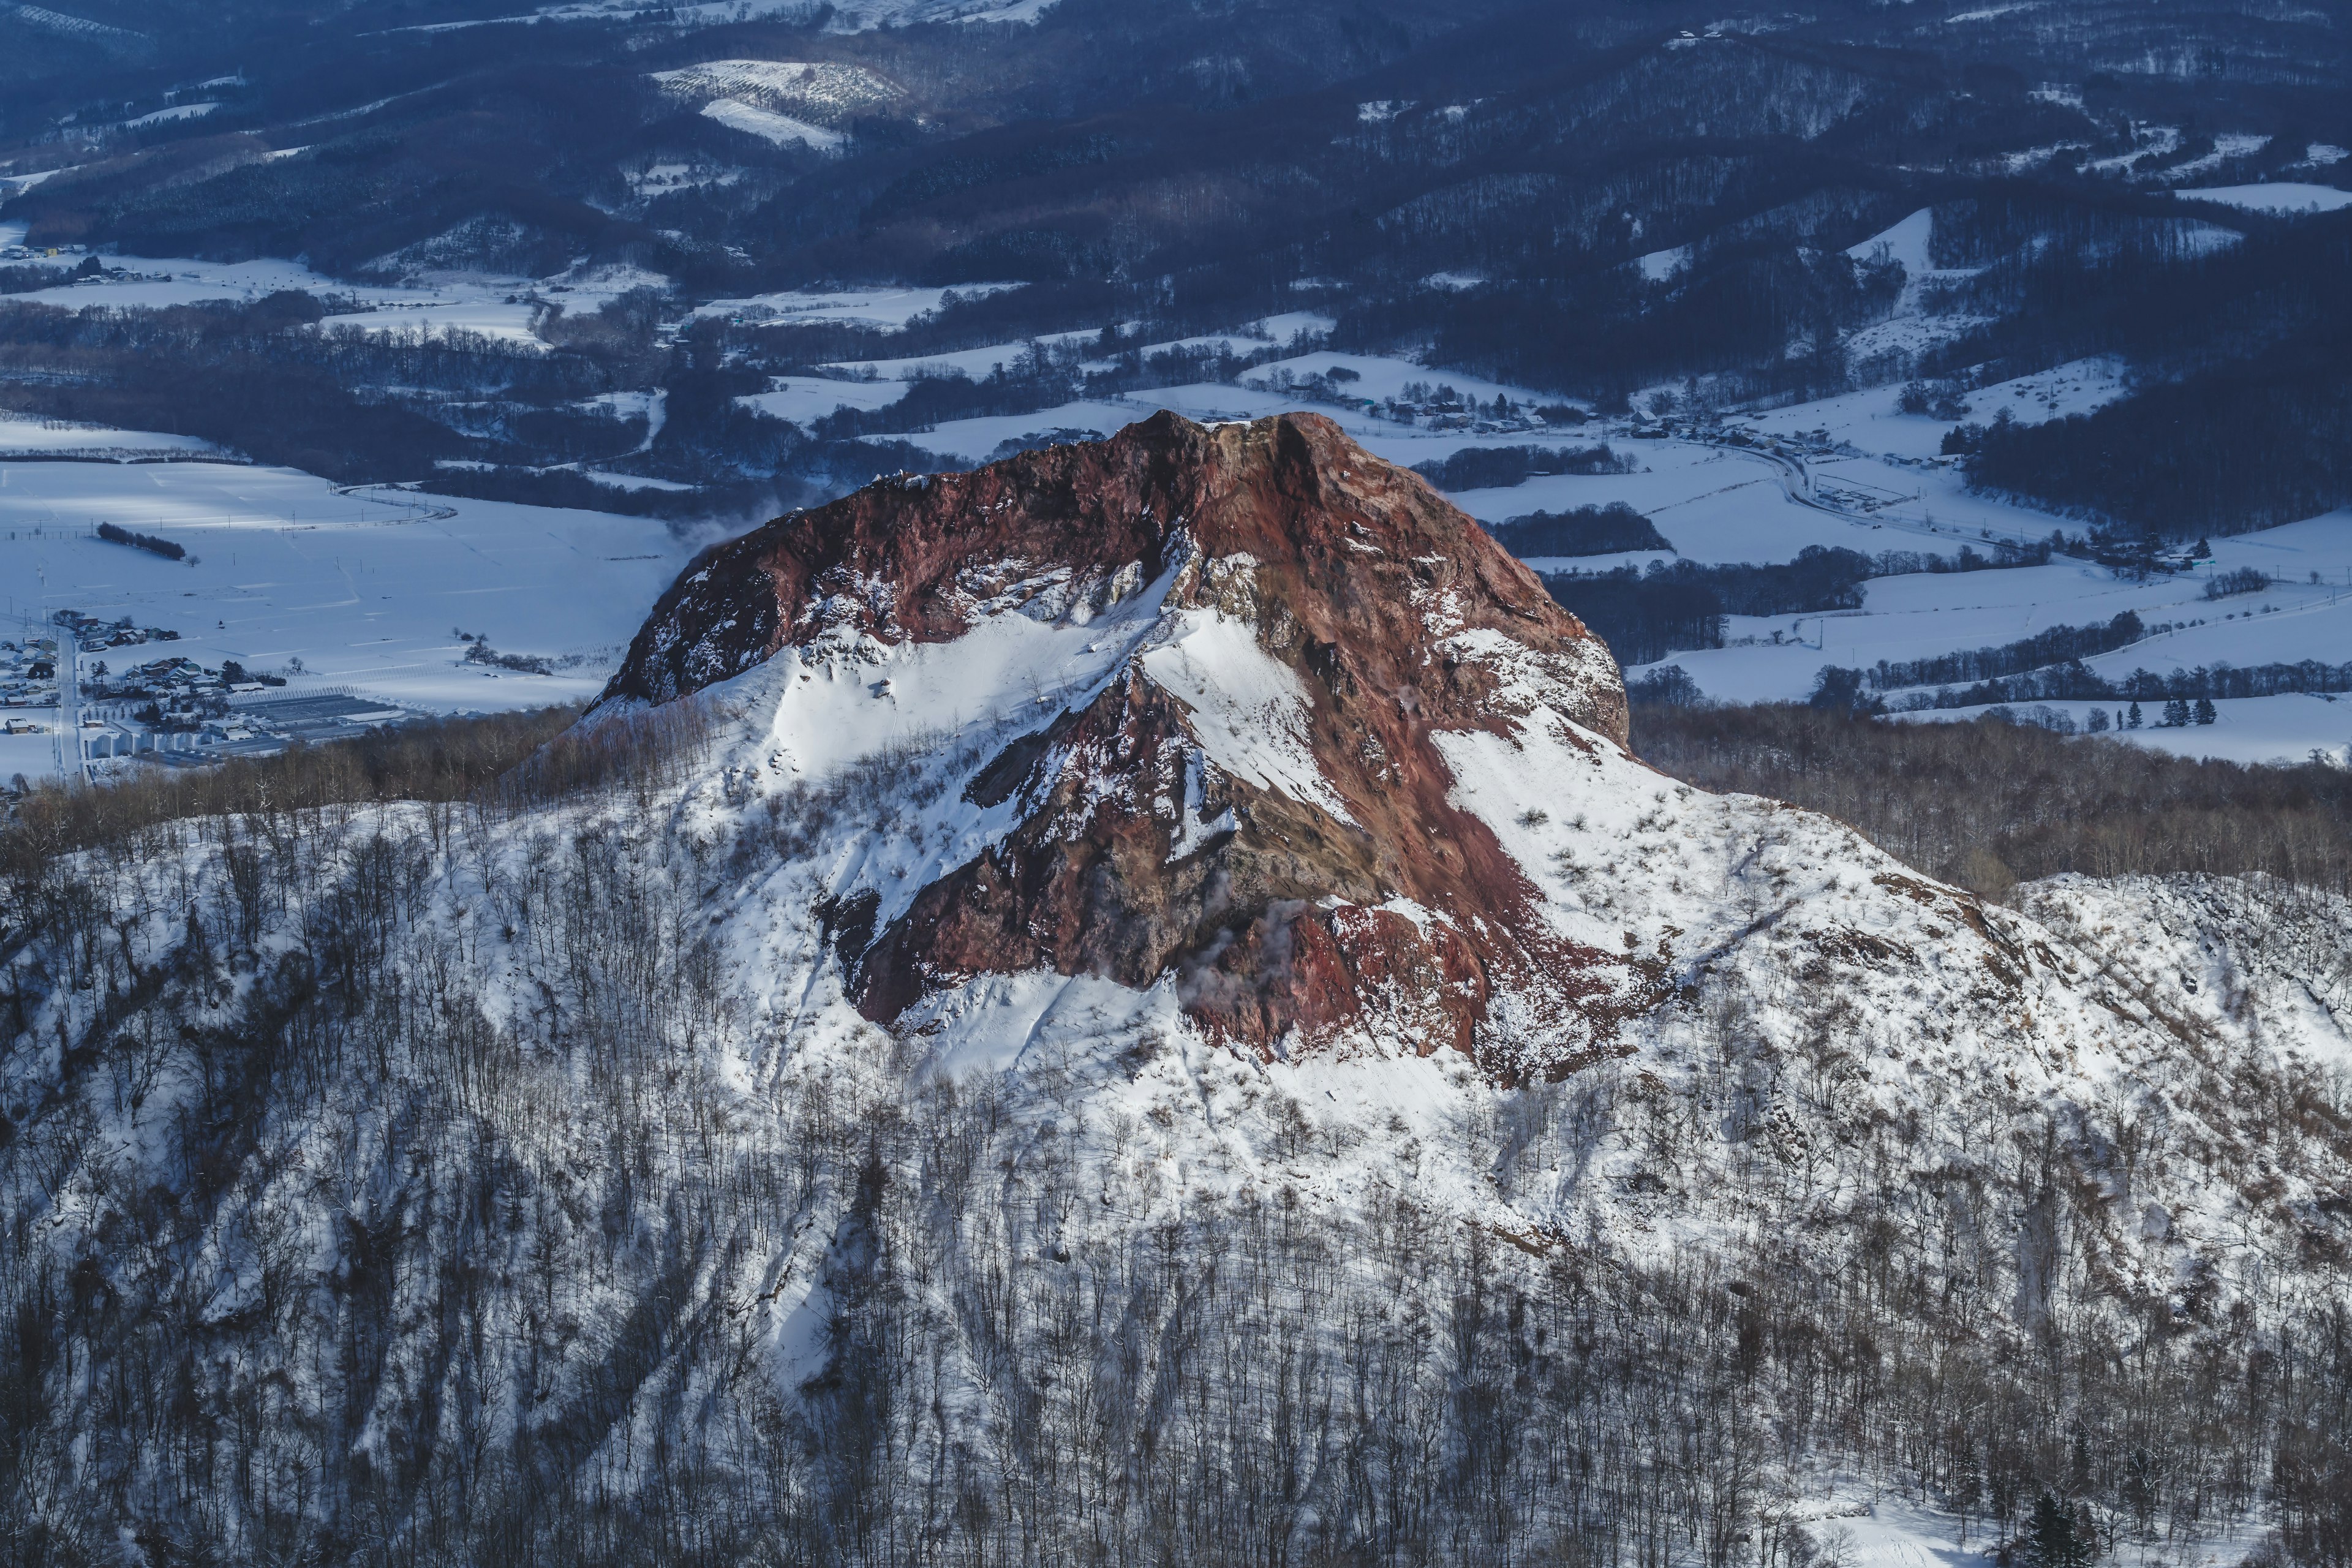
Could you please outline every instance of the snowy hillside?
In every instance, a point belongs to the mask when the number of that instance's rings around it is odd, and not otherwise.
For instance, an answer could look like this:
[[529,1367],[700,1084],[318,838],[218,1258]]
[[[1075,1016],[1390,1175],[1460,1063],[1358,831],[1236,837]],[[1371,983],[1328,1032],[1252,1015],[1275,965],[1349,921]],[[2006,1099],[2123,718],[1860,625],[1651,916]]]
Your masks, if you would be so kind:
[[835,63],[727,59],[655,73],[653,79],[667,91],[697,103],[718,100],[733,100],[780,112],[800,114],[821,122],[835,123],[885,104],[900,93],[872,70]]
[[[1303,1539],[1381,1553],[1489,1530],[1617,1535],[1676,1556],[1739,1533],[1904,1563],[2020,1517],[2019,1480],[2073,1451],[2123,1555],[2204,1562],[2281,1517],[2249,1479],[2327,1419],[2315,1392],[2207,1373],[2297,1342],[2339,1305],[2352,1158],[2341,1117],[2350,905],[2265,884],[2054,882],[2000,909],[1915,875],[1825,817],[1675,784],[1627,753],[1614,668],[1527,574],[1426,487],[1309,417],[1207,431],[1167,417],[1098,447],[1056,447],[968,476],[887,481],[706,556],[663,598],[598,712],[506,792],[458,811],[402,806],[171,826],[137,858],[89,855],[12,892],[1,1191],[33,1399],[11,1403],[17,1532],[444,1552],[496,1539],[579,1560],[626,1560],[609,1527],[649,1552],[861,1549],[1070,1529],[1223,1563]],[[2237,1443],[2061,1426],[2062,1412],[2109,1410],[2130,1398],[2202,1396]],[[167,1376],[183,1392],[152,1426],[104,1420],[116,1394]]]

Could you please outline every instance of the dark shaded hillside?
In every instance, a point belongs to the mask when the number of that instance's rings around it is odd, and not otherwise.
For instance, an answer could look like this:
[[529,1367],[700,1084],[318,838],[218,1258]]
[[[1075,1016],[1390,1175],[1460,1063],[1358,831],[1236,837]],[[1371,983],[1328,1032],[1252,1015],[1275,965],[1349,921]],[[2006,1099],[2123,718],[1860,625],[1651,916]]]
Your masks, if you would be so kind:
[[[838,361],[942,353],[1119,323],[1142,345],[1302,310],[1333,318],[1329,347],[1396,354],[1620,411],[1634,395],[1691,413],[1924,376],[1974,386],[2094,353],[2125,355],[2152,381],[2209,372],[2279,384],[2256,405],[2221,387],[2188,395],[2213,440],[2176,444],[2173,473],[2130,471],[2170,413],[2116,414],[2114,434],[2060,434],[1979,456],[1982,482],[2157,529],[2235,527],[2335,492],[2325,459],[2292,460],[2336,429],[2328,398],[2255,360],[2334,306],[2312,290],[2343,268],[2300,227],[2169,200],[2158,164],[2210,153],[2211,182],[2292,177],[2307,145],[2352,142],[2344,17],[2120,0],[1952,26],[1901,8],[1844,3],[1802,17],[1727,19],[1692,5],[1423,5],[1390,0],[1160,6],[1064,0],[1027,25],[916,26],[838,34],[815,12],[745,20],[656,9],[553,25],[435,28],[509,13],[482,0],[377,7],[331,26],[275,4],[206,15],[175,3],[93,8],[104,33],[26,32],[29,76],[0,103],[0,170],[44,178],[5,204],[37,244],[78,243],[156,256],[298,256],[346,279],[471,268],[520,280],[613,265],[660,275],[666,326],[687,302],[849,282],[1028,285],[950,303],[912,331],[709,319],[661,355],[640,321],[600,378],[693,404],[684,374],[721,365],[748,387]],[[848,439],[1234,373],[1205,353],[1126,358],[1113,342],[792,432],[705,399],[636,468],[708,489],[706,508],[751,510],[746,486],[791,501],[868,477]],[[437,459],[498,466],[470,484],[568,504],[649,505],[536,470],[608,458],[623,431],[540,403],[464,413],[346,358],[324,378],[302,371],[308,430],[227,440],[348,477],[415,479]],[[767,140],[708,117],[656,74],[737,58],[856,74],[866,96],[816,114],[839,149]],[[1938,286],[1928,306],[1988,320],[1962,336],[1848,348],[1908,298],[1901,267],[1846,252],[1922,206],[1935,209],[1938,265],[1984,270]],[[105,365],[78,402],[94,416],[246,425],[257,396],[211,363],[161,367],[194,411]],[[510,366],[484,363],[463,380],[500,404]],[[58,385],[87,365],[26,363],[23,385]],[[578,321],[541,335],[576,365]],[[2177,155],[2141,152],[2152,125],[2179,139]],[[37,412],[67,412],[52,390],[18,395]],[[11,316],[0,345],[50,331]]]
[[1967,470],[1976,485],[2173,541],[2242,532],[2312,517],[2352,502],[2352,314],[2339,310],[2331,320],[2307,321],[2304,334],[2246,360],[2193,373],[2179,383],[2153,384],[2135,396],[2095,412],[2035,426],[1996,426],[1979,435]]

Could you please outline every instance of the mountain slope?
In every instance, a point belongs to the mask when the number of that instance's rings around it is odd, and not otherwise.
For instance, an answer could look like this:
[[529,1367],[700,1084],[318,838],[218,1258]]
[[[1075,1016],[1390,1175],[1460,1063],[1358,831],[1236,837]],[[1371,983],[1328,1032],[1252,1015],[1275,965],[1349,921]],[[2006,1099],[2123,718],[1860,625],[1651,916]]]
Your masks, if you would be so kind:
[[1825,817],[1676,784],[1625,752],[1621,689],[1604,652],[1450,505],[1307,416],[1206,430],[1170,419],[956,477],[890,480],[719,549],[672,588],[597,712],[495,798],[177,824],[130,853],[62,859],[9,889],[0,1453],[9,1534],[73,1562],[138,1542],[337,1561],[964,1561],[1084,1549],[1209,1563],[1437,1556],[1498,1563],[1545,1539],[1601,1558],[1808,1553],[1844,1468],[2011,1531],[2037,1486],[2063,1487],[2126,1542],[2276,1527],[2296,1555],[2341,1506],[2342,1274],[2352,1228],[2345,902],[2252,883],[2045,883],[2004,910],[1917,877]]
[[[1651,983],[1622,954],[1584,944],[1541,912],[1539,894],[1486,824],[1458,808],[1442,750],[1449,739],[1543,721],[1572,752],[1623,738],[1623,698],[1607,653],[1516,561],[1418,479],[1353,447],[1328,421],[1309,415],[1211,432],[1165,415],[1100,446],[1056,448],[971,475],[907,481],[770,525],[708,560],[659,605],[611,692],[670,697],[719,671],[751,666],[778,784],[843,726],[938,724],[950,709],[989,718],[956,739],[995,750],[949,807],[970,819],[928,882],[837,875],[820,891],[870,943],[844,950],[858,1005],[879,1022],[896,1018],[928,991],[982,972],[1091,973],[1139,988],[1180,973],[1194,1016],[1265,1052],[1324,1045],[1361,1021],[1376,988],[1385,1026],[1423,1044],[1478,1050],[1502,1077],[1569,1060]],[[973,659],[993,656],[997,686],[973,689]],[[1024,703],[1013,681],[1054,683]]]

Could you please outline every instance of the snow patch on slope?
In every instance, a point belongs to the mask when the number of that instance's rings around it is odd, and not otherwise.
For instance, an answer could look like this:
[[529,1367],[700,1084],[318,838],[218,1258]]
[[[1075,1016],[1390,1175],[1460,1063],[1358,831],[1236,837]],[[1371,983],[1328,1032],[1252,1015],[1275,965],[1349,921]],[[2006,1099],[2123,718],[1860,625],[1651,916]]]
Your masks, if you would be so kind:
[[1847,249],[1845,254],[1857,262],[1892,261],[1902,266],[1907,277],[1915,279],[1936,269],[1928,250],[1934,229],[1932,208],[1921,208],[1876,236]]
[[1295,672],[1268,655],[1259,645],[1254,628],[1212,609],[1181,611],[1170,636],[1142,655],[1142,667],[1156,683],[1185,702],[1192,710],[1192,729],[1211,760],[1232,775],[1321,809],[1340,821],[1352,821],[1345,805],[1320,773],[1307,731],[1308,699]]
[[838,152],[847,144],[848,138],[843,133],[735,100],[722,99],[705,104],[698,112],[719,124],[780,146],[799,142],[819,152]]
[[833,62],[780,62],[748,59],[725,59],[653,73],[651,79],[668,93],[691,100],[731,100],[782,113],[794,113],[813,120],[832,121],[877,108],[900,96],[898,89],[877,74],[862,67]]
[[2170,193],[2178,199],[2208,202],[2270,215],[2300,215],[2335,212],[2352,205],[2352,193],[2319,184],[2288,182],[2280,182],[2218,187],[2177,189]]

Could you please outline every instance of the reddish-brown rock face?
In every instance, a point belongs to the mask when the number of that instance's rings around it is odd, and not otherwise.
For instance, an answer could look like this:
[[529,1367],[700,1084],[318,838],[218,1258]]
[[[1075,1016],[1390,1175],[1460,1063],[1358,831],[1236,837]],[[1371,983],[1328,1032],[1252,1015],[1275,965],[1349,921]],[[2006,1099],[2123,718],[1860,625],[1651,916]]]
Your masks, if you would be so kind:
[[[1558,1068],[1606,1044],[1617,1016],[1653,998],[1657,982],[1636,960],[1562,942],[1544,917],[1534,889],[1484,823],[1451,803],[1454,783],[1430,736],[1452,730],[1511,733],[1511,679],[1478,648],[1502,647],[1522,684],[1533,669],[1549,706],[1601,737],[1624,739],[1623,689],[1603,647],[1475,522],[1412,474],[1359,449],[1327,418],[1299,414],[1211,430],[1163,414],[1104,442],[1031,453],[969,473],[883,481],[832,505],[780,520],[698,561],[658,605],[606,697],[663,701],[751,668],[783,648],[847,626],[889,643],[951,641],[967,630],[1009,563],[1070,569],[1076,598],[1174,574],[1168,610],[1208,609],[1254,628],[1258,648],[1295,674],[1307,698],[1307,746],[1344,814],[1199,764],[1188,705],[1133,661],[1092,700],[981,771],[967,796],[1019,803],[1018,825],[986,852],[923,889],[862,952],[844,953],[853,995],[870,1017],[893,1019],[930,991],[988,972],[1095,973],[1139,987],[1170,977],[1203,1026],[1263,1052],[1338,1047],[1361,1037],[1477,1053],[1501,1078]],[[1181,837],[1188,766],[1197,816],[1232,825],[1197,844]],[[1501,1037],[1549,1042],[1532,1057]]]

